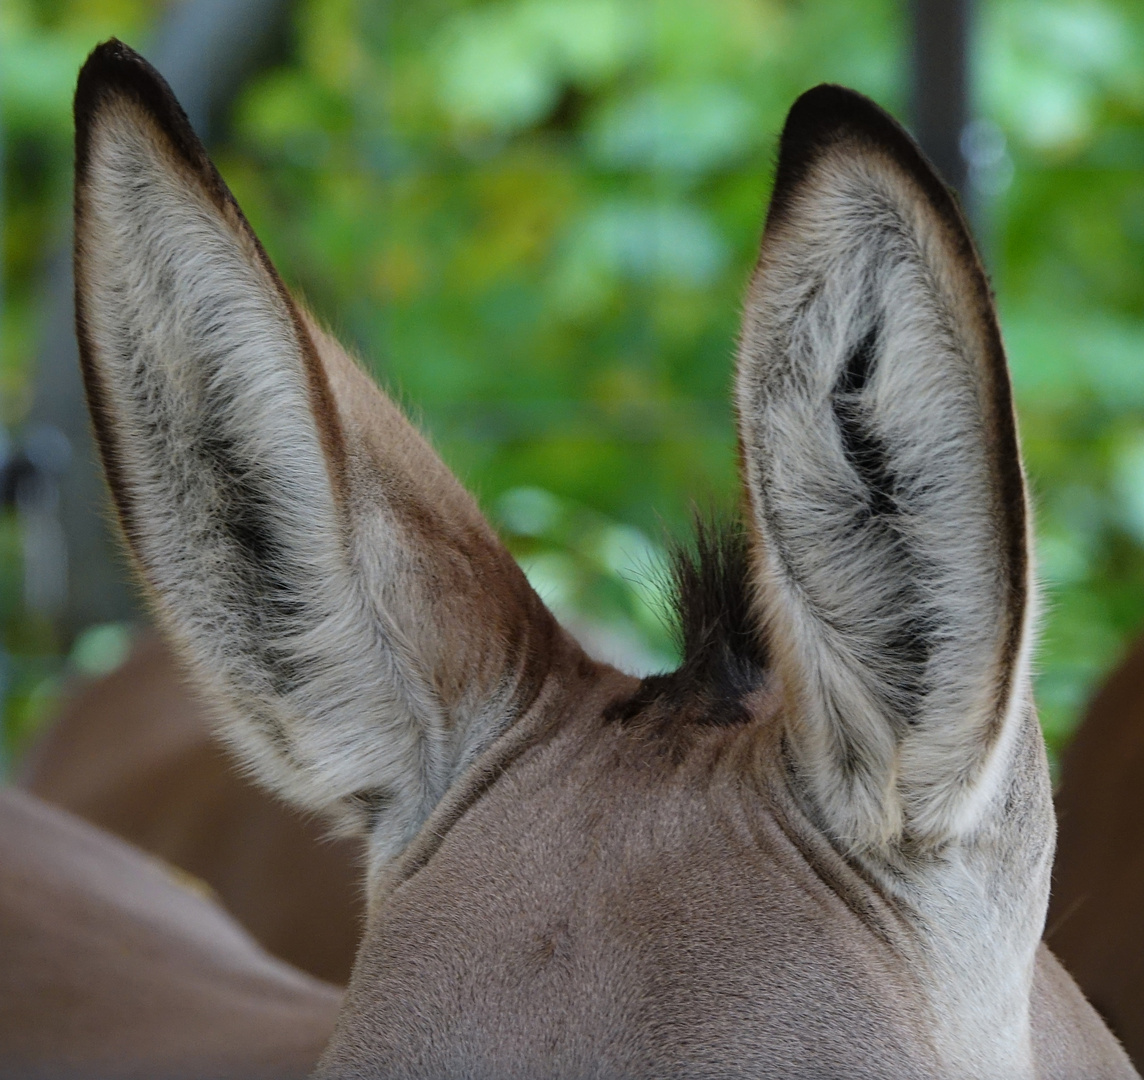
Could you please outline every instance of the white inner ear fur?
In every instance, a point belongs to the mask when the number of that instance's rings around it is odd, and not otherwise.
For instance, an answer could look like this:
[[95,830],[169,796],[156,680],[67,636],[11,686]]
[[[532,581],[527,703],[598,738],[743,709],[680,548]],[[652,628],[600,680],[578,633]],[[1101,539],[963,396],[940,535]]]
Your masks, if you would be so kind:
[[371,511],[372,582],[364,579],[315,422],[299,334],[289,308],[242,225],[226,219],[197,180],[173,155],[152,121],[127,101],[106,105],[93,126],[88,184],[83,190],[80,283],[95,366],[129,502],[131,543],[165,622],[225,716],[223,728],[258,777],[302,806],[350,819],[359,810],[375,825],[375,854],[382,858],[404,846],[456,772],[444,713],[386,601],[409,572],[404,555],[416,546],[383,503]]
[[996,790],[1026,693],[1027,631],[1015,668],[1007,651],[1013,618],[1028,620],[1030,612],[1013,612],[992,435],[985,429],[992,375],[970,284],[975,271],[953,248],[948,228],[901,170],[875,152],[836,146],[813,165],[778,227],[769,231],[749,297],[740,351],[737,395],[748,487],[760,542],[756,560],[761,604],[791,695],[792,740],[799,768],[831,833],[853,849],[885,846],[904,836],[936,844],[971,830]]

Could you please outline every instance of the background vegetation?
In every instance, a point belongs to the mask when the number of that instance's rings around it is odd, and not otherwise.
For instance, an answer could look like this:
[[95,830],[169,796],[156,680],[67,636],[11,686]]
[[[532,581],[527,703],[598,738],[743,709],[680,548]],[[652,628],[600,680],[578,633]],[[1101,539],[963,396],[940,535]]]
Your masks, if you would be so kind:
[[[819,80],[849,83],[905,116],[908,42],[903,3],[879,0],[299,0],[282,55],[245,84],[214,155],[286,277],[420,419],[452,466],[477,491],[547,599],[601,650],[647,668],[670,663],[672,648],[654,611],[662,532],[686,529],[691,504],[729,506],[735,498],[733,434],[727,396],[738,305],[757,244],[777,132],[792,98]],[[1039,522],[1039,565],[1047,596],[1037,692],[1050,743],[1062,746],[1093,683],[1115,659],[1144,616],[1144,6],[1132,0],[981,0],[976,34],[973,208],[1001,306]],[[37,289],[46,258],[65,237],[70,181],[70,95],[77,67],[93,43],[113,33],[144,49],[156,6],[143,0],[2,0],[0,7],[0,113],[5,134],[0,422],[15,431],[28,411],[30,378],[42,331]],[[63,673],[112,663],[124,635],[104,627],[66,643],[22,610],[17,526],[9,519],[0,530],[0,620],[9,661],[5,738],[13,751],[49,707]]]

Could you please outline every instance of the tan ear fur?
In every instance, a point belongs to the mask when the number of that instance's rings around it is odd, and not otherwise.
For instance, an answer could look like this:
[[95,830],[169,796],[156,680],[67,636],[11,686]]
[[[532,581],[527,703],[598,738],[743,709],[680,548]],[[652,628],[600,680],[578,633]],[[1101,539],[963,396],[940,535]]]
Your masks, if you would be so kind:
[[544,683],[581,655],[546,610],[471,499],[417,432],[356,364],[292,300],[160,76],[127,47],[113,41],[97,49],[82,70],[77,91],[76,289],[81,358],[100,449],[125,535],[162,621],[222,713],[222,729],[261,779],[300,804],[370,832],[382,857],[400,850],[467,764],[531,705]]

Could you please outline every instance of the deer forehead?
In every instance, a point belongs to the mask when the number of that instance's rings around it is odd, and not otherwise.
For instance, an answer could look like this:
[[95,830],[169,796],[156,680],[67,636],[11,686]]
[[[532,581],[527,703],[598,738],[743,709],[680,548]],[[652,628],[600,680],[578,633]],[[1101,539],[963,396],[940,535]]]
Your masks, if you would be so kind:
[[420,852],[378,889],[340,1026],[326,1058],[331,1075],[361,1054],[390,1063],[397,1075],[417,1075],[415,1062],[432,1053],[436,1069],[462,1068],[466,1046],[473,1060],[494,1060],[510,1072],[582,1056],[619,1075],[662,1075],[690,1046],[706,1060],[737,1068],[746,1056],[762,1060],[784,1041],[816,1046],[820,1058],[861,1067],[852,1044],[929,1043],[935,1019],[916,1005],[931,995],[907,962],[916,928],[831,848],[758,758],[777,760],[782,748],[764,732],[773,729],[777,699],[760,693],[745,724],[679,732],[605,719],[597,707],[561,719],[456,817],[427,859]]

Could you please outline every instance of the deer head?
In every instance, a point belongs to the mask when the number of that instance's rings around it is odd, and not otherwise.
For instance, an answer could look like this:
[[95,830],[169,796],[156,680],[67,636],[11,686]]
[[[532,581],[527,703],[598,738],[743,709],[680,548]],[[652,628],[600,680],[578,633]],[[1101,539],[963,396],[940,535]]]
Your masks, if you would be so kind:
[[159,619],[218,710],[220,728],[252,771],[285,797],[362,834],[368,851],[370,919],[323,1076],[1039,1076],[1083,1062],[1130,1076],[1119,1049],[1047,953],[1039,952],[1054,834],[1047,770],[1029,687],[1031,600],[1027,511],[1006,365],[988,286],[957,205],[904,132],[874,104],[840,87],[820,86],[795,103],[783,134],[774,194],[745,310],[736,384],[746,521],[726,539],[708,536],[678,570],[685,655],[680,671],[639,681],[589,659],[548,612],[469,497],[410,423],[288,293],[163,81],[138,55],[113,41],[92,53],[77,88],[76,261],[77,323],[89,403],[119,522]]

